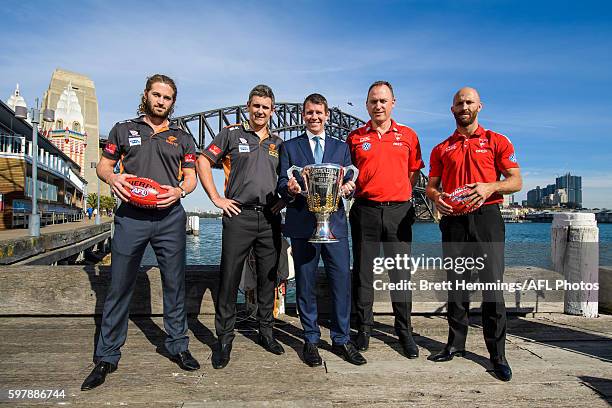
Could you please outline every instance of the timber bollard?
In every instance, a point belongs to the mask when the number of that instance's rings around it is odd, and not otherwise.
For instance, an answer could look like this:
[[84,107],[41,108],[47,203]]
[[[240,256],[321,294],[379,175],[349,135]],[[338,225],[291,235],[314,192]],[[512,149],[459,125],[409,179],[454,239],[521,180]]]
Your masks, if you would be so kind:
[[594,213],[576,213],[566,212],[555,214],[552,225],[551,236],[551,254],[553,269],[561,274],[566,283],[564,305],[564,313],[572,315],[581,315],[585,317],[598,317],[598,296],[599,250],[598,244],[599,238],[599,231]]

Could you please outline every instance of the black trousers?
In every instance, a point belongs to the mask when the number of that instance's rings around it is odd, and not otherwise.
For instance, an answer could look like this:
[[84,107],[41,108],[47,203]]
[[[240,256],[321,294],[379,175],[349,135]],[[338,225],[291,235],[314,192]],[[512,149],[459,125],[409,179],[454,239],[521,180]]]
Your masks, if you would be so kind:
[[[357,319],[358,330],[370,332],[373,324],[374,278],[373,266],[375,258],[380,256],[381,244],[385,257],[393,257],[397,255],[410,254],[410,250],[412,238],[412,226],[415,217],[411,202],[380,204],[365,200],[357,199],[350,210],[350,219],[353,248],[353,266],[352,279],[354,306]],[[395,331],[400,338],[411,334],[411,316],[412,304],[411,291],[406,291],[391,292],[392,306],[395,318]],[[410,279],[410,272],[405,270],[388,269],[390,283]]]
[[157,258],[162,280],[163,297],[164,327],[167,334],[165,345],[170,354],[177,354],[188,349],[187,324],[185,305],[185,284],[186,240],[185,227],[186,215],[182,206],[178,205],[162,210],[144,210],[136,208],[124,202],[118,209],[114,218],[114,226],[115,230],[112,245],[111,281],[104,305],[99,337],[95,354],[96,361],[104,361],[117,364],[121,356],[120,349],[126,341],[128,327],[129,307],[136,284],[141,260],[147,244],[151,244]]
[[[444,257],[458,258],[463,257],[481,258],[482,262],[480,270],[447,270],[447,279],[453,283],[453,290],[448,292],[448,316],[449,332],[447,346],[454,350],[464,350],[469,322],[469,294],[467,290],[457,289],[457,282],[473,280],[472,273],[478,273],[478,282],[485,283],[503,282],[504,268],[504,253],[505,227],[498,204],[484,205],[474,212],[463,216],[443,216],[440,222],[442,236]],[[492,360],[500,362],[505,362],[505,342],[507,326],[505,304],[502,290],[484,290],[482,294],[482,322],[485,342]]]
[[273,312],[278,261],[281,243],[280,216],[271,214],[268,210],[262,211],[242,209],[241,213],[231,217],[223,216],[222,222],[223,226],[220,282],[217,301],[215,307],[215,324],[217,337],[221,343],[231,343],[235,337],[234,332],[236,317],[236,308],[237,294],[245,261],[252,247],[256,260],[257,288],[257,317],[259,321],[260,333],[271,337],[274,323]]

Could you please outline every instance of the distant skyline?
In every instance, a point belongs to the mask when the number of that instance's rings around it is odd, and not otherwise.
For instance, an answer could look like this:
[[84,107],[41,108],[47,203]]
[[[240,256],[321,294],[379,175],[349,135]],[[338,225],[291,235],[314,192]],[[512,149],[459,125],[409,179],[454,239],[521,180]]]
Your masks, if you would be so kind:
[[[454,131],[454,122],[449,110],[453,93],[463,85],[475,86],[480,92],[485,106],[480,116],[481,125],[504,134],[514,143],[524,178],[523,190],[515,195],[517,202],[526,199],[527,190],[553,183],[556,177],[568,172],[582,177],[584,207],[612,208],[611,114],[612,66],[612,6],[606,2],[530,1],[446,1],[318,2],[314,1],[272,2],[176,2],[169,8],[165,2],[151,0],[146,2],[88,1],[33,1],[4,6],[0,21],[3,43],[0,58],[0,98],[5,102],[18,82],[29,107],[46,91],[54,69],[60,68],[85,74],[95,82],[99,105],[101,135],[107,134],[114,123],[134,116],[146,77],[159,71],[175,78],[179,87],[176,115],[245,103],[249,90],[259,82],[271,85],[278,101],[299,102],[310,92],[324,93],[330,104],[367,121],[364,103],[367,89],[374,80],[385,79],[393,83],[397,99],[393,118],[412,127],[419,135],[427,172],[431,148]],[[186,209],[213,209],[212,205],[200,187],[184,201]],[[217,188],[223,188],[222,172],[216,172]]]

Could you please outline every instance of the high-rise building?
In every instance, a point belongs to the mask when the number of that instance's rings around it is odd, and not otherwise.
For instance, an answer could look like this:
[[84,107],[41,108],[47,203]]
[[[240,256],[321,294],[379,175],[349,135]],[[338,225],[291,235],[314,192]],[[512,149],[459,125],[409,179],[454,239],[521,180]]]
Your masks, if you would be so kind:
[[76,93],[72,88],[71,82],[69,83],[62,93],[56,106],[55,113],[55,122],[51,125],[52,129],[45,131],[45,134],[50,141],[60,149],[76,163],[81,167],[81,176],[85,176],[85,154],[87,146],[87,134],[83,132],[84,126],[84,119]]
[[556,178],[556,188],[565,190],[567,197],[567,206],[574,208],[582,208],[582,199],[581,176],[573,176],[569,173],[564,175]]
[[[97,163],[99,159],[99,118],[98,105],[94,82],[85,75],[56,68],[52,75],[48,90],[44,93],[42,108],[56,110],[56,121],[45,125],[43,129],[51,139],[61,143],[63,139],[65,153],[71,157],[70,148],[82,164],[83,175],[88,184],[88,192],[96,192],[98,180],[93,163]],[[101,195],[110,195],[110,188],[104,183],[100,183]]]
[[528,206],[533,207],[541,207],[542,205],[543,193],[542,189],[538,186],[536,188],[528,191],[527,194],[527,202]]

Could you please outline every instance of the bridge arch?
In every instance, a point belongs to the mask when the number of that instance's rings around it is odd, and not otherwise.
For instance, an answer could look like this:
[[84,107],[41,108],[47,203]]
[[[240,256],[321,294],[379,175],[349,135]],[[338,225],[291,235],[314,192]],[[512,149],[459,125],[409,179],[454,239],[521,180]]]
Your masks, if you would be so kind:
[[[173,118],[173,122],[193,136],[199,149],[204,149],[224,127],[248,120],[248,113],[246,105],[235,105],[181,116]],[[270,119],[270,128],[282,138],[288,140],[301,134],[305,131],[305,127],[302,114],[302,103],[293,103],[281,102],[275,104],[275,110]],[[326,135],[344,141],[350,132],[364,125],[366,121],[342,111],[339,107],[330,107],[330,117],[326,125]],[[424,173],[420,172],[419,179],[414,189],[414,197],[413,201],[418,218],[429,218],[434,216],[433,205],[425,196],[425,189],[428,179]]]

